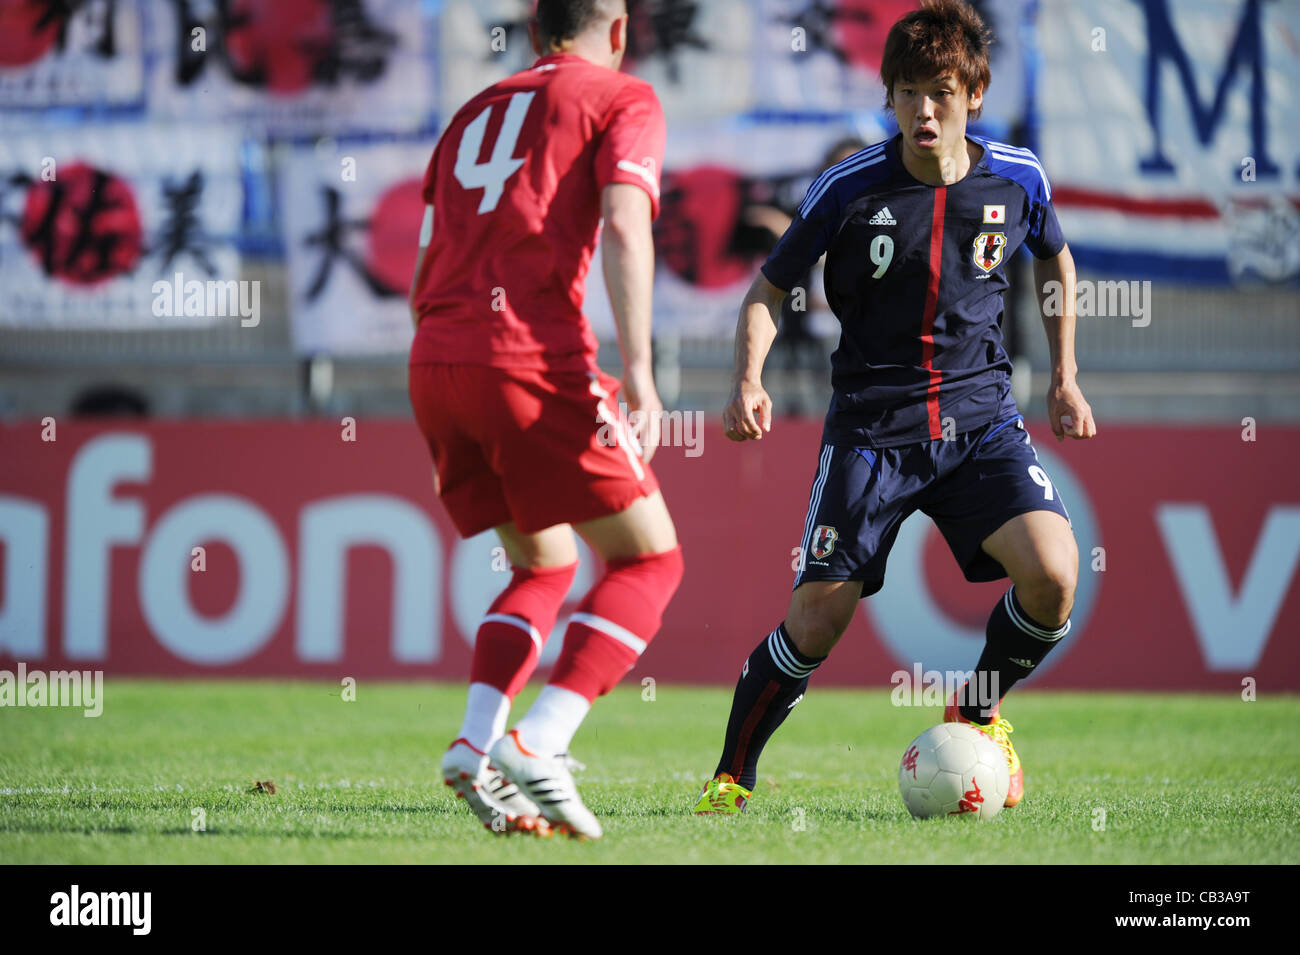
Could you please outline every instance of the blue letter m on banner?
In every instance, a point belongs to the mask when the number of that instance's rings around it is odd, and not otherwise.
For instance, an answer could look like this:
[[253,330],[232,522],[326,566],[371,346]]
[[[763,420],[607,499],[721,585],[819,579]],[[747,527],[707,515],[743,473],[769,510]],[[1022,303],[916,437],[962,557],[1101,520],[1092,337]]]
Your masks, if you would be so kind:
[[[1224,105],[1231,85],[1240,70],[1249,65],[1250,138],[1259,178],[1276,177],[1280,169],[1268,154],[1265,109],[1265,74],[1264,51],[1261,33],[1261,0],[1245,0],[1226,64],[1218,79],[1213,101],[1208,107],[1200,101],[1190,61],[1173,27],[1166,0],[1136,0],[1143,7],[1147,21],[1149,45],[1146,75],[1146,105],[1154,136],[1153,154],[1140,162],[1143,172],[1174,173],[1174,166],[1163,151],[1161,119],[1161,68],[1165,59],[1171,60],[1176,69],[1194,120],[1197,137],[1207,147],[1225,117]],[[1233,177],[1239,173],[1239,165],[1230,170]]]

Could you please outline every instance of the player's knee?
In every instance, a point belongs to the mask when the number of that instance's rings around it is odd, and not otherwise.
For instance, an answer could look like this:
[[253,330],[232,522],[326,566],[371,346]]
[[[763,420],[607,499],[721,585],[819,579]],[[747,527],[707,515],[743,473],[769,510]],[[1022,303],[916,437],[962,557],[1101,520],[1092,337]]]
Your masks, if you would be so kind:
[[554,568],[576,565],[578,554],[572,532],[551,528],[539,533],[526,535],[515,532],[506,532],[498,527],[498,533],[513,568],[517,570],[545,573]]
[[1015,582],[1017,598],[1024,609],[1037,621],[1048,626],[1059,626],[1067,619],[1072,608],[1077,582],[1077,567],[1074,562],[1063,558],[1041,561]]
[[681,547],[677,546],[667,551],[608,561],[606,567],[606,581],[615,581],[641,594],[655,620],[655,626],[679,586],[684,574],[684,562]]
[[823,657],[828,656],[846,627],[827,607],[814,604],[792,610],[785,621],[786,629],[799,652],[809,657]]

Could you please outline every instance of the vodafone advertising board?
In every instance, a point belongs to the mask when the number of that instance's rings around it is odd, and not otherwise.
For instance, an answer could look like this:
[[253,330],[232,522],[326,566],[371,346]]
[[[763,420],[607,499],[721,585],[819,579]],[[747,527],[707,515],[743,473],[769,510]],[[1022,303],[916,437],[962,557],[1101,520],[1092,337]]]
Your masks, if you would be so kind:
[[[464,679],[477,622],[509,574],[492,534],[461,542],[434,498],[428,454],[413,424],[402,420],[213,422],[183,421],[115,425],[46,419],[0,427],[0,667],[97,668],[112,674]],[[1300,429],[1262,426],[1245,441],[1242,429],[1106,426],[1092,443],[1059,445],[1041,422],[1030,427],[1044,467],[1069,510],[1082,553],[1073,631],[1032,682],[1055,687],[1236,690],[1251,676],[1260,690],[1300,690],[1300,487]],[[820,423],[780,421],[761,443],[735,446],[713,425],[691,449],[664,447],[654,461],[684,545],[687,573],[660,631],[631,678],[731,685],[747,652],[782,619],[792,582],[819,442]],[[821,684],[887,685],[896,671],[969,669],[980,652],[984,620],[1006,584],[967,584],[930,521],[918,515],[907,522],[891,555],[885,589],[868,601],[818,678]],[[599,566],[585,550],[571,600],[589,587]],[[542,659],[544,668],[558,652],[563,615]]]

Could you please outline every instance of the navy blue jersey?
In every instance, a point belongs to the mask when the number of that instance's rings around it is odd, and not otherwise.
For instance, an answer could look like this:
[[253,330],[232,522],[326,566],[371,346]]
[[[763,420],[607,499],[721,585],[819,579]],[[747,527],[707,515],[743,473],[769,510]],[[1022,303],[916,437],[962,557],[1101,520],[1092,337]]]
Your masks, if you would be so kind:
[[1003,346],[1000,324],[1010,258],[1023,242],[1038,259],[1056,256],[1065,244],[1052,204],[1050,186],[1041,165],[1031,151],[969,136],[984,152],[963,179],[946,186],[931,186],[914,179],[901,163],[901,134],[832,166],[812,184],[793,222],[761,270],[774,286],[789,291],[824,252],[827,256],[825,281],[827,299],[842,326],[840,343],[832,358],[833,399],[826,419],[825,444],[888,447],[943,438],[948,418],[958,434],[1017,413],[1010,391],[1011,362]]

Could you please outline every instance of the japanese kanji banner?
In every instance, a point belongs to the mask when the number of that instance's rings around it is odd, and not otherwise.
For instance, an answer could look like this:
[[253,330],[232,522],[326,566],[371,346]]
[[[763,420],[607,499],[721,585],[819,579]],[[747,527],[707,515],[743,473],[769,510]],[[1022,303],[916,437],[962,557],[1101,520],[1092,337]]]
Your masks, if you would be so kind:
[[291,150],[281,165],[280,194],[289,269],[289,296],[294,348],[302,354],[391,354],[409,351],[413,331],[407,299],[417,257],[419,232],[424,210],[421,189],[424,172],[436,141],[375,144],[345,140],[317,148],[304,146]]
[[[726,115],[759,107],[753,83],[762,66],[754,60],[754,41],[757,29],[754,6],[746,0],[645,0],[632,6],[628,30],[628,49],[621,69],[653,83],[671,127],[675,121]],[[532,64],[536,58],[530,44],[527,27],[533,4],[525,0],[445,0],[439,16],[439,51],[442,115],[449,116],[482,89]]]
[[138,329],[205,325],[238,319],[246,328],[260,321],[260,288],[240,280],[240,256],[235,242],[240,225],[243,197],[237,134],[217,128],[179,128],[122,123],[0,137],[0,323],[7,326]]
[[[754,122],[734,120],[678,126],[670,131],[661,186],[661,213],[655,224],[656,274],[654,293],[654,326],[656,334],[672,333],[683,337],[714,338],[733,334],[741,299],[814,178],[821,172],[831,147],[850,135],[871,143],[886,137],[883,129],[871,122],[856,128],[837,122]],[[589,273],[585,310],[600,338],[613,338],[614,327],[598,258]],[[808,311],[817,312],[818,290],[808,289]],[[833,331],[833,323],[815,330]]]
[[[419,187],[436,139],[410,144],[374,144],[346,139],[295,148],[281,157],[279,181],[290,276],[290,305],[295,348],[302,354],[400,353],[408,349],[412,333],[407,300],[417,252],[423,205]],[[759,123],[733,121],[678,127],[669,141],[662,187],[662,212],[656,224],[655,331],[693,337],[731,335],[742,296],[792,210],[822,167],[828,148],[853,133],[872,141],[885,135],[878,127],[855,130],[838,123]],[[598,337],[611,341],[616,334],[597,251],[589,272],[584,309]],[[816,293],[810,296],[810,311],[816,311]]]
[[[758,101],[764,109],[788,111],[855,111],[884,112],[885,91],[878,77],[887,33],[899,17],[920,6],[918,0],[758,0],[755,14],[759,31],[755,52]],[[992,77],[981,119],[997,136],[1023,115],[1025,90],[1024,27],[1032,15],[1032,0],[976,0],[975,5],[994,37],[990,53]]]
[[5,116],[3,110],[34,109],[57,106],[118,106],[142,104],[144,87],[141,15],[138,0],[84,0],[80,3],[52,0],[3,0],[0,4],[0,125],[10,126],[24,118],[22,114]]
[[435,104],[435,78],[426,37],[426,22],[420,3],[391,0],[148,0],[149,111],[158,118],[195,120],[238,120],[274,132],[414,131],[428,126]]
[[764,65],[755,58],[754,42],[758,32],[754,4],[746,0],[709,0],[695,3],[688,0],[652,0],[634,5],[629,21],[629,43],[623,69],[653,84],[670,122],[740,113],[766,105],[758,99],[755,82]]
[[1043,63],[1038,97],[1039,153],[1052,183],[1054,204],[1076,261],[1083,266],[1128,276],[1226,284],[1233,282],[1295,282],[1300,276],[1300,143],[1300,99],[1294,90],[1300,73],[1300,4],[1245,0],[1143,0],[1124,4],[1103,0],[1044,0],[1038,24]]

